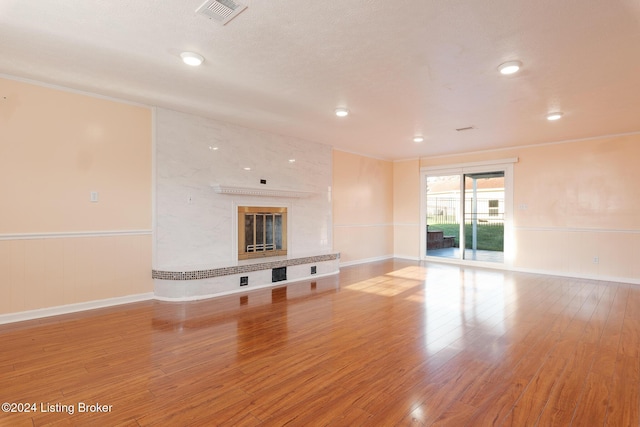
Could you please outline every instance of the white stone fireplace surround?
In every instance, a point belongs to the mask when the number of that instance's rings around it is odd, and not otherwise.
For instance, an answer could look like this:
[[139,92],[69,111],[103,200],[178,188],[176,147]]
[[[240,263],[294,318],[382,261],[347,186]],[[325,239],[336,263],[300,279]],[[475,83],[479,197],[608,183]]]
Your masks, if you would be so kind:
[[[332,253],[331,162],[331,147],[241,127],[183,113],[158,108],[155,112],[154,254],[153,274],[156,297],[160,299],[181,300],[205,298],[337,273],[339,269],[339,254]],[[267,206],[287,208],[287,256],[237,261],[238,206]],[[286,266],[287,278],[285,282],[271,283],[272,268]],[[248,285],[240,286],[240,277],[248,278]]]

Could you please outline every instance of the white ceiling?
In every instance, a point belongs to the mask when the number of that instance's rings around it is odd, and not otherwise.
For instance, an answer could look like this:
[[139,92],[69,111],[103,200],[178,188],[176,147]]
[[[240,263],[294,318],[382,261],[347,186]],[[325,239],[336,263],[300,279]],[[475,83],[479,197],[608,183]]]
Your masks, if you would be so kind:
[[[340,1],[244,0],[248,8],[224,27],[194,12],[204,0],[159,1],[147,0],[0,0],[0,73],[205,116],[253,128],[332,145],[339,149],[392,160],[507,147],[640,131],[640,0],[347,0]],[[180,51],[197,51],[207,59],[201,68],[188,67],[179,60]],[[499,63],[518,59],[525,65],[518,75],[502,76],[496,71]],[[566,113],[561,121],[547,122],[543,116],[554,109]],[[338,106],[348,106],[352,115],[341,119],[332,114]],[[413,143],[414,134],[425,135],[425,142]],[[454,129],[473,125],[474,130],[458,132]]]

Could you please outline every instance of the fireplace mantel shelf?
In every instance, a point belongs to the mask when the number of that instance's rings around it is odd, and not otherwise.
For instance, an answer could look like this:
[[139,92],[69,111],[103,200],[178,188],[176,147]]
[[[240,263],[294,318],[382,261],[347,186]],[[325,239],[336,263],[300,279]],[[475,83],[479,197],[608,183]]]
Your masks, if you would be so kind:
[[310,192],[278,189],[266,188],[244,187],[232,186],[217,184],[213,184],[212,187],[216,193],[232,195],[242,195],[257,196],[270,197],[293,198],[304,198],[309,197],[314,194]]

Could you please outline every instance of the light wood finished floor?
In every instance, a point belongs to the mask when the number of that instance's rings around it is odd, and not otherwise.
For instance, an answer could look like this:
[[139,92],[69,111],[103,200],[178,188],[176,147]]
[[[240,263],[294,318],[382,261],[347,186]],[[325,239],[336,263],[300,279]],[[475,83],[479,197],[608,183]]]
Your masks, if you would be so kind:
[[[225,425],[232,426],[392,426],[396,425],[437,426],[638,426],[640,399],[640,286],[485,270],[445,265],[392,260],[343,269],[339,276],[193,303],[166,303],[151,301],[70,315],[0,326],[0,402],[36,403],[37,413],[0,413],[0,425],[193,426]],[[108,413],[77,413],[80,403],[112,406]],[[71,406],[75,414],[41,411],[57,404]]]

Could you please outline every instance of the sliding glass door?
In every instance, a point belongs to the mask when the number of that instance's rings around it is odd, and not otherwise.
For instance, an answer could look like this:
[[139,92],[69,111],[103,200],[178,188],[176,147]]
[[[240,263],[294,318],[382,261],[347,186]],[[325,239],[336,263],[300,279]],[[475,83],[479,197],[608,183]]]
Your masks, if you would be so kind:
[[504,262],[504,208],[505,204],[504,171],[492,171],[483,173],[464,174],[464,225],[465,247],[463,259],[491,262]]
[[509,222],[511,198],[510,180],[512,164],[487,167],[472,166],[448,169],[423,170],[423,222],[424,236],[422,244],[424,258],[432,257],[448,259],[466,260],[493,263],[505,263],[505,224]]

